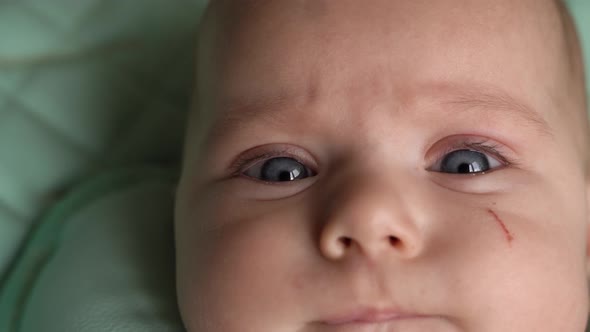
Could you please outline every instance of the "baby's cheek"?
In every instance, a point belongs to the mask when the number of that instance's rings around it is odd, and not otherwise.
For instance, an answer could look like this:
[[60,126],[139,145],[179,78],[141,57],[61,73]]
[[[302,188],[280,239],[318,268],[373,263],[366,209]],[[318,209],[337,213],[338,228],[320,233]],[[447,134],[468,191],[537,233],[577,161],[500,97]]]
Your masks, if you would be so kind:
[[[204,232],[193,237],[188,234],[181,234],[179,240],[186,242],[182,247],[190,252],[181,252],[184,257],[180,262],[179,271],[182,282],[181,292],[185,292],[186,316],[190,321],[206,317],[207,323],[225,327],[214,331],[279,331],[282,325],[294,321],[293,317],[297,311],[296,304],[300,302],[296,296],[295,287],[290,280],[294,272],[293,255],[297,250],[290,239],[296,237],[297,230],[290,230],[285,218],[273,218],[271,213],[266,216],[256,213],[256,207],[238,214],[222,205],[213,206],[208,214],[202,216],[212,224],[221,224],[221,227],[209,228]],[[194,327],[203,323],[199,321],[193,321]]]
[[[489,248],[495,254],[488,262],[485,275],[481,275],[482,280],[489,280],[488,285],[480,285],[482,289],[488,288],[488,300],[504,311],[502,321],[507,322],[506,331],[536,330],[541,331],[582,331],[581,325],[585,320],[584,308],[588,307],[584,265],[579,242],[573,232],[575,223],[576,214],[557,209],[549,213],[534,203],[527,209],[523,207],[518,211],[502,210],[500,205],[496,211],[490,209],[488,213],[497,225],[498,231],[509,245],[509,249]],[[548,321],[543,317],[562,317],[557,321]],[[561,323],[562,319],[569,323]]]
[[[498,195],[492,198],[480,196],[470,202],[462,201],[459,205],[457,197],[445,198],[443,213],[432,213],[429,233],[425,233],[428,245],[424,255],[426,269],[440,271],[435,280],[444,280],[437,286],[448,289],[454,298],[452,309],[455,316],[464,318],[472,331],[582,331],[584,328],[574,329],[585,319],[579,308],[587,308],[587,287],[585,277],[584,250],[585,242],[579,233],[583,232],[580,223],[584,209],[579,202],[565,204],[562,193],[539,190],[540,186],[524,193]],[[565,330],[560,322],[547,322],[547,317],[567,317],[570,323]],[[555,309],[556,302],[566,305]]]

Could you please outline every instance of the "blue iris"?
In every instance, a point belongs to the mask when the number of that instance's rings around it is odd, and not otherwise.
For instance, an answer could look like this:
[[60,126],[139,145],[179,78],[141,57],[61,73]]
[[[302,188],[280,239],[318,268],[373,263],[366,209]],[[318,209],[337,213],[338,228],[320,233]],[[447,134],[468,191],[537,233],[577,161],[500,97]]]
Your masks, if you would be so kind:
[[293,158],[281,157],[267,160],[261,167],[261,180],[272,182],[280,182],[298,180],[309,176],[307,168]]
[[477,151],[467,150],[458,150],[447,155],[443,160],[441,164],[441,168],[442,172],[450,173],[465,174],[480,173],[488,171],[490,168],[489,162],[486,155]]

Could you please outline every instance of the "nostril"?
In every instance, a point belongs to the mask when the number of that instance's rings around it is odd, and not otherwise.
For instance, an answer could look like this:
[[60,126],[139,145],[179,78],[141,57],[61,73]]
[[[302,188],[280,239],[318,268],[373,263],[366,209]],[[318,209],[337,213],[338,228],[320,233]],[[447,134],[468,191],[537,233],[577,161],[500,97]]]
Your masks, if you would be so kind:
[[400,241],[400,239],[394,236],[390,236],[389,239],[391,245],[395,247],[399,245]]
[[352,243],[352,239],[348,237],[343,237],[339,240],[345,245],[346,248],[350,247],[351,243]]

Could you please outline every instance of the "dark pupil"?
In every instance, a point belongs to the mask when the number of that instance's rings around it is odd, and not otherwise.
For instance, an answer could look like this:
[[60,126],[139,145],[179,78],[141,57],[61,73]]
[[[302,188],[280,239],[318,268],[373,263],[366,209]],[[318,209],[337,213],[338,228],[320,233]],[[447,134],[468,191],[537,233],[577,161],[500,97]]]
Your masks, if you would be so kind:
[[269,160],[264,163],[261,169],[261,174],[262,180],[269,181],[291,181],[295,180],[299,178],[307,177],[307,169],[302,164],[291,158],[281,157],[279,158],[274,158]]
[[485,172],[489,170],[489,163],[487,157],[480,152],[468,150],[459,150],[447,155],[442,162],[441,167],[443,172],[465,174]]

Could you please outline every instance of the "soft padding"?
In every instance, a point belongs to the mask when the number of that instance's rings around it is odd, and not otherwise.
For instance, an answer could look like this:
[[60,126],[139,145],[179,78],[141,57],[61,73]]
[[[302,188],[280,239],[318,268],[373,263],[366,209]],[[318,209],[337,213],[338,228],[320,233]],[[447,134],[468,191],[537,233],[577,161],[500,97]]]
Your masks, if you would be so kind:
[[114,1],[90,0],[0,0],[0,278],[35,219],[69,188],[94,172],[108,167],[147,162],[178,163],[186,113],[190,98],[196,27],[207,0],[136,0]]
[[173,201],[175,177],[172,172],[151,167],[140,167],[106,172],[80,185],[54,206],[40,222],[27,241],[27,245],[18,257],[18,262],[0,292],[0,332],[98,332],[113,331],[122,332],[183,331],[176,306],[174,286]]

